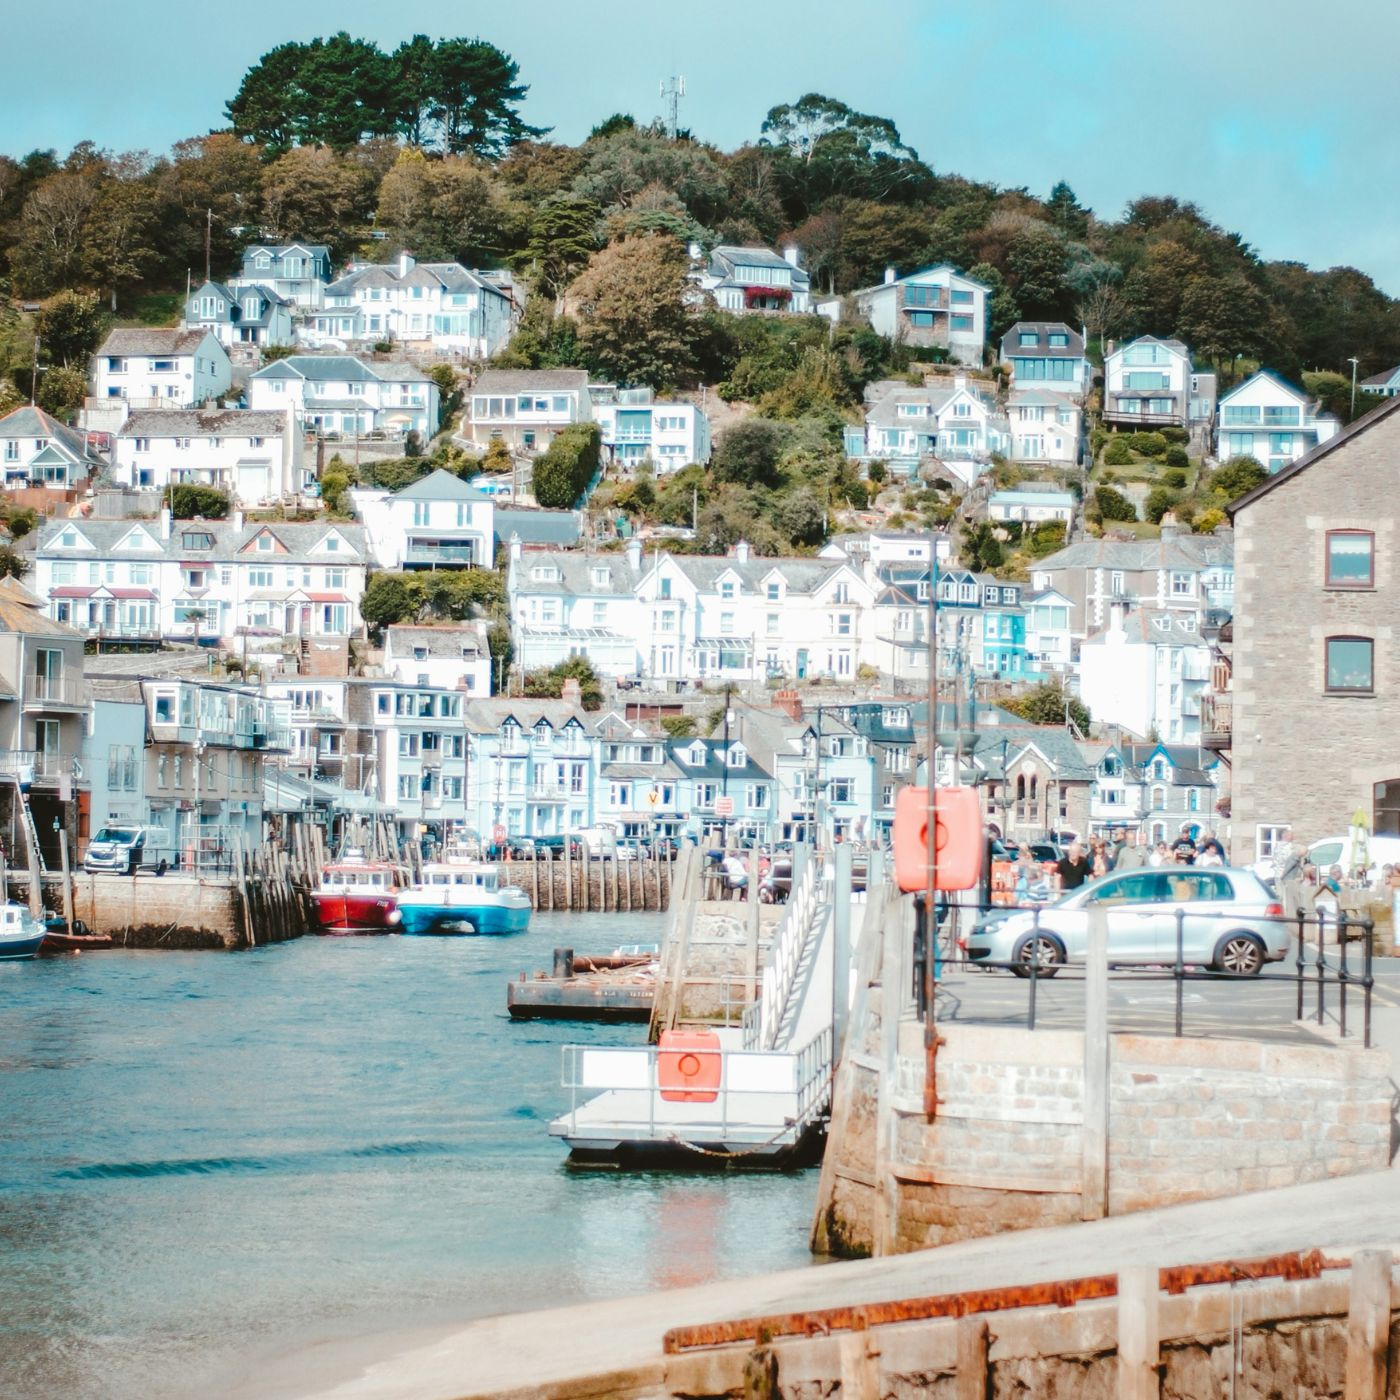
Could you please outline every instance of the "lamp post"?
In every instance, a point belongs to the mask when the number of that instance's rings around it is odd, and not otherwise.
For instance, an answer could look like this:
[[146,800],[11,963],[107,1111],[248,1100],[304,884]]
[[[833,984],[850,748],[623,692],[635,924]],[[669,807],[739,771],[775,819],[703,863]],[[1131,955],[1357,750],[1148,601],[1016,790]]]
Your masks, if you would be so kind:
[[1350,415],[1352,419],[1355,417],[1355,408],[1357,385],[1358,357],[1349,357],[1348,362],[1352,365],[1351,386]]

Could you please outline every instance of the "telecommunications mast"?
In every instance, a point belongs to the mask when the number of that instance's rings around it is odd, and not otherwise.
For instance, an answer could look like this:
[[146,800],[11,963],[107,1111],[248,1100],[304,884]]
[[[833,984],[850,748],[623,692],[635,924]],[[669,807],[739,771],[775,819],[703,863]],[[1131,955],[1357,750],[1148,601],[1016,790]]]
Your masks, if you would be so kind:
[[677,138],[678,130],[679,101],[686,95],[685,80],[684,76],[673,76],[668,79],[662,79],[660,86],[660,95],[666,104],[668,133],[673,141]]

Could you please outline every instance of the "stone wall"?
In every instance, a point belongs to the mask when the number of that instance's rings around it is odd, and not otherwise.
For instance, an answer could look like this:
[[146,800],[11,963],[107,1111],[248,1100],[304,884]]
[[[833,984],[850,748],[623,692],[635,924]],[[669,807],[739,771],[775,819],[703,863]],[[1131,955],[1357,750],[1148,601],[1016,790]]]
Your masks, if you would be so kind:
[[[1233,670],[1232,859],[1238,865],[1254,860],[1256,827],[1292,824],[1294,840],[1304,842],[1345,833],[1356,810],[1372,815],[1373,784],[1400,776],[1400,651],[1395,620],[1400,606],[1400,520],[1394,489],[1395,461],[1400,442],[1399,409],[1328,451],[1318,463],[1280,482],[1236,516]],[[1325,640],[1339,635],[1371,638],[1374,645],[1374,695],[1327,695],[1325,688]],[[1326,534],[1341,528],[1374,534],[1374,588],[1326,588]]]
[[[1080,1033],[944,1024],[937,1064],[940,1111],[931,1123],[924,1117],[922,1026],[901,1024],[897,1072],[890,1096],[893,1147],[882,1184],[869,1146],[878,1136],[880,1078],[868,1068],[843,1069],[842,1096],[864,1105],[832,1134],[833,1188],[820,1204],[819,1243],[833,1252],[908,1251],[1013,1229],[1074,1222],[1087,1213],[1084,1191],[1086,1141],[1083,1042]],[[1390,1160],[1392,1087],[1385,1053],[1335,1046],[1282,1046],[1250,1041],[1112,1035],[1106,1131],[1108,1212],[1112,1214],[1385,1168]],[[889,1212],[888,1234],[880,1235],[880,1213]]]
[[[247,945],[240,894],[234,884],[195,879],[174,874],[129,876],[76,874],[74,878],[74,917],[86,923],[93,932],[111,934],[119,946],[142,948],[197,949],[231,949]],[[293,927],[280,911],[275,915],[260,916],[252,934],[258,944],[280,941],[305,932],[298,919]]]

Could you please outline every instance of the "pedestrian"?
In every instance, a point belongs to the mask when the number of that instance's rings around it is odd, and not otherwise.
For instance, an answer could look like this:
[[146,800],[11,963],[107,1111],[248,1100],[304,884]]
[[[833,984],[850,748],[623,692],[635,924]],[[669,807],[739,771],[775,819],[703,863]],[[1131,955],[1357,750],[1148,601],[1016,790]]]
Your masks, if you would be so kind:
[[1169,850],[1165,841],[1158,841],[1152,851],[1148,863],[1152,868],[1159,868],[1171,863]]
[[1092,867],[1082,844],[1077,840],[1070,845],[1067,854],[1056,863],[1056,870],[1059,876],[1061,889],[1067,891],[1076,889],[1083,885],[1090,876]]
[[1303,895],[1304,865],[1302,848],[1291,840],[1291,829],[1286,829],[1277,843],[1273,852],[1275,888],[1283,904],[1286,918],[1295,919],[1302,905]]
[[1216,865],[1224,865],[1226,861],[1226,853],[1222,844],[1212,832],[1206,831],[1201,834],[1198,844],[1198,857],[1209,854],[1217,858],[1210,863]]
[[1191,833],[1189,825],[1183,824],[1179,835],[1173,844],[1171,849],[1175,864],[1193,864],[1196,857],[1196,845]]
[[1115,872],[1139,869],[1147,863],[1147,854],[1138,843],[1136,836],[1129,841],[1125,833],[1121,833],[1124,841],[1117,848],[1113,868]]
[[1090,859],[1092,876],[1098,878],[1109,873],[1111,866],[1106,844],[1102,837],[1092,838]]

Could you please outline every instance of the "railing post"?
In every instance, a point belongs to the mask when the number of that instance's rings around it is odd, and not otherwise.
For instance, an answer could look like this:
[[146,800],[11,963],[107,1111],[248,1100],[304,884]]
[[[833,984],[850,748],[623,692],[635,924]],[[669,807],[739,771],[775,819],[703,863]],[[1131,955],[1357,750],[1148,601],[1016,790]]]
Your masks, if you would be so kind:
[[1317,969],[1317,1002],[1316,1021],[1319,1026],[1324,1023],[1325,1005],[1325,915],[1317,913],[1317,932],[1318,944],[1316,965]]
[[1028,1002],[1028,1030],[1034,1031],[1036,1026],[1038,971],[1040,956],[1040,910],[1038,906],[1033,912],[1032,949],[1029,977],[1030,984]]
[[1371,1049],[1371,1021],[1373,974],[1372,960],[1373,954],[1374,928],[1373,922],[1369,915],[1362,921],[1365,939],[1363,947],[1363,971],[1362,980],[1363,992],[1364,1048]]
[[1184,951],[1184,910],[1179,908],[1175,912],[1176,936],[1176,945],[1174,969],[1175,989],[1175,1037],[1180,1038],[1183,1034]]
[[1347,1024],[1348,941],[1349,935],[1349,926],[1345,911],[1339,908],[1338,932],[1339,1025],[1341,1038],[1348,1035]]
[[1297,995],[1296,1018],[1300,1023],[1304,1017],[1304,1005],[1305,951],[1304,947],[1305,925],[1305,916],[1300,906],[1296,916],[1297,928],[1296,977]]

